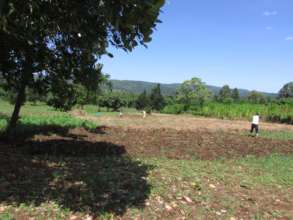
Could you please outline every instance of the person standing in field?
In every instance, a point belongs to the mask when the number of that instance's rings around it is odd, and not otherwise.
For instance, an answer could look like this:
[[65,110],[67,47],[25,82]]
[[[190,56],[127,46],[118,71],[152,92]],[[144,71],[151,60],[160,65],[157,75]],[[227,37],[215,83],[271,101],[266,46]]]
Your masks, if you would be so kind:
[[143,117],[144,118],[146,118],[146,111],[144,110],[142,111]]
[[257,137],[259,134],[259,127],[260,117],[258,113],[257,113],[253,116],[252,121],[250,133],[253,134],[254,130],[255,132]]

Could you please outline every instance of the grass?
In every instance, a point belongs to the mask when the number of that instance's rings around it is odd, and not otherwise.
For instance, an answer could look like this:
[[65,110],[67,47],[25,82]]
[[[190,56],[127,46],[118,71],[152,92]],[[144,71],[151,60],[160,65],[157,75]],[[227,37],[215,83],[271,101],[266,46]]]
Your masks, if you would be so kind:
[[[232,184],[236,182],[248,182],[255,186],[261,185],[272,186],[281,185],[291,187],[293,186],[293,156],[271,155],[266,157],[261,157],[249,156],[244,158],[227,160],[223,159],[210,161],[196,160],[174,160],[158,158],[144,159],[147,164],[151,164],[160,167],[160,172],[174,180],[180,178],[191,181],[197,180],[201,180],[206,177],[215,182],[219,181],[226,185],[227,184]],[[165,185],[168,189],[168,184],[164,183],[160,183]]]
[[261,137],[270,138],[270,139],[285,140],[293,140],[293,132],[287,131],[262,131],[261,133]]
[[0,213],[0,219],[3,220],[13,220],[13,217],[7,212],[3,212],[5,213]]
[[[14,202],[5,206],[5,213],[0,215],[1,219],[12,219],[8,216],[25,216],[34,217],[43,216],[38,219],[67,219],[71,216],[84,216],[88,213],[94,213],[101,219],[111,219],[121,212],[127,217],[135,219],[142,215],[145,219],[154,218],[167,218],[165,210],[170,208],[174,211],[172,215],[188,216],[192,219],[200,219],[207,216],[227,219],[231,217],[237,217],[237,211],[244,205],[248,206],[251,216],[259,216],[259,220],[265,218],[269,209],[282,216],[287,216],[285,211],[274,206],[272,202],[276,197],[282,201],[288,199],[293,202],[289,195],[283,194],[285,188],[293,187],[293,156],[272,155],[264,158],[249,157],[236,160],[219,160],[211,161],[191,160],[173,160],[161,158],[118,158],[114,157],[102,158],[87,157],[72,160],[68,157],[65,163],[51,157],[46,159],[47,166],[54,171],[50,177],[42,168],[38,168],[33,175],[29,173],[26,178],[21,177],[20,188],[14,185],[12,195]],[[259,209],[255,210],[254,203],[242,201],[242,197],[252,201],[257,199],[260,195],[265,197],[271,206],[259,203]],[[96,212],[94,204],[98,202],[103,208]],[[26,190],[25,198],[19,196],[23,195],[20,190]],[[41,198],[42,189],[46,189],[46,194]],[[2,192],[0,198],[2,202],[6,192]],[[35,158],[35,161],[44,160],[41,158]]]
[[[36,115],[36,114],[40,115],[49,114],[53,115],[64,114],[62,113],[63,112],[57,111],[53,108],[43,103],[39,103],[36,105],[33,104],[28,102],[21,108],[21,115],[25,115],[27,116],[32,115]],[[13,105],[12,105],[5,101],[1,100],[0,99],[0,103],[1,109],[0,107],[0,112],[4,114],[10,115],[13,110]]]
[[[21,111],[20,117],[19,124],[17,128],[17,133],[24,134],[36,129],[39,127],[43,127],[48,126],[52,127],[75,128],[83,127],[89,130],[94,130],[98,126],[94,123],[76,118],[65,112],[61,112],[54,109],[48,106],[43,104],[37,105],[32,105],[29,103],[24,105]],[[12,106],[6,102],[0,101],[1,106],[0,113],[0,131],[4,130],[8,123],[8,120],[12,110]]]
[[[24,116],[19,120],[19,124],[17,125],[16,132],[19,135],[27,135],[31,133],[33,133],[41,129],[42,128],[46,128],[54,130],[54,128],[70,129],[74,128],[78,128],[82,127],[88,130],[95,130],[97,126],[96,124],[88,121],[76,118],[73,117],[67,114],[63,115],[60,114],[56,115],[52,115],[42,116],[38,115],[32,116]],[[7,119],[0,119],[0,131],[4,131],[8,123]]]
[[[280,130],[273,131],[267,130],[261,130],[259,134],[259,137],[268,139],[277,140],[288,141],[293,140],[293,133],[292,131]],[[242,135],[246,136],[250,136],[251,134],[248,132],[243,132]],[[254,136],[255,136],[255,134],[251,135]]]

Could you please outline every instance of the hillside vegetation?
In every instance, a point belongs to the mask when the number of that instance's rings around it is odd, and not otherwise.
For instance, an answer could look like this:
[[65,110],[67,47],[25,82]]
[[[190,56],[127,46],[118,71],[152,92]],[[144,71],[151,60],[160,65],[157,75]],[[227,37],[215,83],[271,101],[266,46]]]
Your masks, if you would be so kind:
[[[127,92],[132,93],[139,94],[143,92],[145,89],[148,93],[149,92],[159,83],[141,81],[127,80],[110,80],[113,86],[113,89],[117,91]],[[162,94],[166,96],[172,96],[176,94],[176,91],[181,84],[180,83],[166,84],[162,83],[160,84],[161,86]],[[207,87],[212,93],[217,94],[218,94],[221,88],[222,87],[213,86],[211,85],[207,85]],[[239,92],[241,96],[246,96],[251,91],[244,89],[239,89]],[[276,97],[277,95],[278,94],[272,93],[261,92],[265,95],[272,97]]]

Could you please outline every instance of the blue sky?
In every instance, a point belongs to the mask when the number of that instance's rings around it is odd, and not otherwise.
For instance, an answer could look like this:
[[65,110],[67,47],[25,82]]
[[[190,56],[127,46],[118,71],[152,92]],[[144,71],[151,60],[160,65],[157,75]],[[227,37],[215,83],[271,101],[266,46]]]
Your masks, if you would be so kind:
[[148,50],[141,46],[130,53],[114,49],[110,51],[115,55],[113,59],[105,57],[101,60],[104,65],[104,72],[109,73],[113,79],[140,80],[165,83],[178,83],[196,76],[201,78],[207,84],[219,86],[227,84],[233,87],[244,88],[270,92],[276,92],[286,83],[293,80],[293,0],[169,0],[165,6],[160,17],[163,23],[159,25],[153,36],[153,40],[148,46]]

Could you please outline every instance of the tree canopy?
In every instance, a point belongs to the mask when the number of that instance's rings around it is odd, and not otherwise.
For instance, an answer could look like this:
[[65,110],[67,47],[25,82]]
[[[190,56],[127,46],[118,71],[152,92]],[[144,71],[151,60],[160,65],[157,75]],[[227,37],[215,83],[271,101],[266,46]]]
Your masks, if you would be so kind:
[[279,97],[282,98],[292,98],[293,96],[293,82],[288,82],[290,83],[285,84],[279,92]]
[[162,94],[161,93],[161,89],[160,84],[156,84],[158,85],[154,87],[151,92],[150,97],[150,104],[152,109],[155,110],[159,111],[163,109],[165,105],[165,100]]
[[9,0],[4,15],[0,17],[0,76],[4,79],[5,89],[11,90],[17,94],[15,108],[10,123],[11,128],[15,126],[21,106],[25,101],[26,88],[30,88],[36,92],[49,92],[55,97],[52,102],[56,103],[68,109],[75,103],[74,96],[76,90],[74,84],[79,84],[89,89],[96,89],[102,78],[102,69],[100,65],[96,65],[102,55],[113,56],[106,50],[110,45],[128,51],[139,45],[145,45],[151,41],[151,35],[159,22],[158,17],[165,0],[130,0],[120,1],[80,0],[74,1],[68,0],[58,1],[60,0],[43,1],[35,0],[25,1]]
[[236,102],[240,100],[240,93],[238,89],[236,88],[235,87],[232,91],[232,99]]
[[149,96],[148,96],[146,91],[144,90],[145,91],[141,93],[138,97],[136,101],[135,106],[137,110],[147,110],[148,107],[149,109],[150,105],[150,100]]
[[233,101],[232,98],[232,92],[229,86],[228,85],[224,85],[219,92],[218,99],[218,101],[226,103],[229,103]]
[[247,99],[248,101],[252,103],[259,104],[264,104],[266,102],[266,98],[265,97],[262,93],[256,91],[252,91],[248,94]]
[[205,85],[205,83],[201,81],[201,79],[195,77],[190,80],[183,82],[180,86],[177,91],[177,96],[176,98],[178,102],[185,105],[186,109],[190,107],[191,105],[198,106],[202,106],[206,100],[207,101],[211,96],[210,92]]

